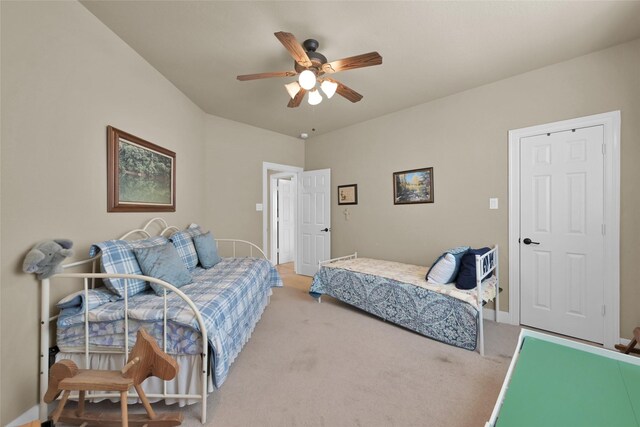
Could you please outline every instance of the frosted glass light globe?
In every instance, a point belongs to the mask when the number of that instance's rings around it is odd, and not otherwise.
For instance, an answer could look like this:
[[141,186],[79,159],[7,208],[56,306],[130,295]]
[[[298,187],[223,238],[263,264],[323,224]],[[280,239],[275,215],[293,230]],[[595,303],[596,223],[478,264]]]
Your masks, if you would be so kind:
[[312,89],[315,86],[316,82],[316,76],[312,71],[308,70],[305,70],[300,73],[299,78],[299,83],[302,88],[308,90]]
[[301,87],[297,81],[295,81],[284,85],[289,94],[292,99],[294,99],[297,94],[300,90]]
[[321,101],[322,103],[322,97],[316,88],[314,90],[309,92],[308,99],[308,103],[311,105],[318,105]]
[[321,84],[321,88],[329,100],[333,95],[334,95],[338,86],[338,84],[334,82],[328,80],[324,80]]

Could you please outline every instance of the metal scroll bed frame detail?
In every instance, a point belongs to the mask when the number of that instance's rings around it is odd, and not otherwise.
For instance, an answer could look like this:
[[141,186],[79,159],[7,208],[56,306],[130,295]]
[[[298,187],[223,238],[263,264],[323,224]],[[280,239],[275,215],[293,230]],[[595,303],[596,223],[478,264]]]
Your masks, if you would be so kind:
[[[190,307],[194,314],[198,323],[202,342],[201,365],[201,394],[173,394],[167,393],[167,381],[163,382],[163,393],[148,393],[146,397],[166,399],[201,399],[201,420],[202,424],[206,423],[207,378],[209,370],[207,330],[201,314],[192,301],[179,289],[165,281],[144,275],[96,273],[101,252],[93,257],[64,265],[63,270],[84,266],[91,265],[91,273],[66,273],[56,274],[51,278],[82,279],[85,297],[88,301],[88,290],[95,287],[96,279],[113,278],[139,279],[159,285],[163,288],[164,307],[163,312],[163,351],[167,351],[167,290],[174,292]],[[47,389],[49,377],[48,351],[50,343],[50,323],[56,321],[59,315],[50,316],[50,279],[42,279],[41,284],[40,361],[40,393],[39,416],[41,420],[47,418],[47,405],[42,398]],[[163,218],[152,218],[142,228],[132,230],[121,236],[119,240],[124,240],[133,236],[138,235],[148,238],[152,237],[151,229],[158,228],[162,230],[156,235],[168,237],[181,229],[174,226],[169,226]],[[253,243],[244,240],[232,239],[216,239],[217,246],[222,242],[231,243],[233,247],[233,257],[236,257],[237,244],[247,245],[249,249],[249,256],[253,258],[254,248],[263,258],[267,259],[263,251]],[[85,337],[85,365],[89,366],[89,353],[101,353],[120,354],[123,352],[111,351],[107,352],[101,351],[89,352],[89,305],[85,304],[84,315]],[[115,398],[121,396],[117,393],[92,393],[85,395],[87,399]],[[124,280],[124,311],[128,313],[128,281]],[[124,316],[124,331],[125,337],[129,337],[128,315]],[[129,340],[124,338],[124,349],[125,361],[129,351]],[[131,393],[129,397],[138,397]]]
[[[478,346],[480,355],[484,357],[484,337],[483,318],[482,282],[486,277],[490,276],[493,271],[498,280],[496,281],[495,312],[495,321],[498,322],[499,293],[500,293],[499,282],[499,278],[498,257],[499,259],[498,245],[495,245],[490,251],[483,255],[475,255],[476,277],[477,305],[475,307],[478,312]],[[324,265],[335,261],[353,259],[357,259],[359,253],[355,252],[354,254],[318,262],[318,270]],[[322,301],[320,296],[318,302]]]

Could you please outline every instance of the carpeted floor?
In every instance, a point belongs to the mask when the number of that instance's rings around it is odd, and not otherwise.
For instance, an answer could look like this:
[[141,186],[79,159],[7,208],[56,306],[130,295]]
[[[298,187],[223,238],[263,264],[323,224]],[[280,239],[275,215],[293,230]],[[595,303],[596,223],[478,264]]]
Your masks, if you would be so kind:
[[[489,417],[508,367],[517,339],[519,327],[485,321],[486,356],[437,342],[391,324],[327,297],[319,304],[306,293],[311,279],[295,275],[285,268],[282,273],[286,288],[275,289],[271,301],[249,341],[232,366],[227,382],[208,398],[208,426],[224,427],[235,426],[482,426]],[[184,407],[185,426],[200,426],[200,404]],[[104,410],[118,410],[118,404],[100,404]],[[159,411],[175,409],[160,403],[153,406]],[[131,407],[133,413],[142,408]]]

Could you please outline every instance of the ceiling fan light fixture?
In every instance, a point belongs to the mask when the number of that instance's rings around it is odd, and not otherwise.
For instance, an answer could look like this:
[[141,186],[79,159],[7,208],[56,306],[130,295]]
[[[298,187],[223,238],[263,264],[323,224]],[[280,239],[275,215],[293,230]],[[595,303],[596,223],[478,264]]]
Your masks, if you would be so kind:
[[321,84],[321,88],[329,100],[333,96],[337,90],[338,84],[336,83],[328,80],[324,80]]
[[300,73],[298,81],[299,81],[299,85],[304,89],[309,90],[315,87],[316,81],[316,75],[313,71],[306,69],[308,70],[305,70]]
[[297,94],[300,90],[301,88],[300,84],[296,81],[292,82],[284,85],[288,93],[293,100]]
[[319,93],[317,89],[313,89],[315,90],[310,91],[308,97],[308,103],[311,105],[317,105],[322,102],[322,97],[320,93]]

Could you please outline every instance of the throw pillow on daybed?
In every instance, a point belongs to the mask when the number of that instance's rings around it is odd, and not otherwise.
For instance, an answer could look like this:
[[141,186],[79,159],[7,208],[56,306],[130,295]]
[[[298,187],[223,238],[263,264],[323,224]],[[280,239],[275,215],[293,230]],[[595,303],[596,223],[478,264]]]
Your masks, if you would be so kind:
[[[144,248],[140,248],[134,249],[135,255],[144,274],[167,282],[178,288],[192,282],[192,278],[190,273],[180,257],[175,247],[172,244],[168,243],[163,245]],[[158,284],[151,282],[149,283],[157,295],[162,295],[165,288]]]
[[[101,252],[101,269],[103,273],[118,274],[143,274],[133,251],[136,248],[148,247],[165,244],[169,241],[164,237],[160,236],[156,236],[148,239],[132,241],[118,240],[111,240],[98,243],[91,246],[89,256],[93,257],[99,252]],[[106,287],[120,298],[124,298],[125,283],[127,283],[127,293],[129,297],[149,289],[149,285],[146,281],[139,279],[109,278],[110,279],[102,279]]]
[[215,240],[211,232],[208,232],[194,237],[193,239],[200,263],[203,268],[211,268],[221,261],[221,259],[218,254]]
[[188,228],[175,233],[171,235],[170,240],[175,247],[182,260],[188,269],[192,269],[196,267],[198,263],[198,256],[192,238],[203,233],[199,226],[192,224],[192,226]]
[[472,289],[476,287],[476,272],[475,255],[483,255],[491,250],[489,247],[479,249],[470,249],[462,256],[460,268],[456,282],[456,287],[459,289]]
[[469,250],[469,246],[461,246],[449,250],[445,252],[436,260],[427,273],[426,280],[433,283],[440,284],[447,284],[455,281],[460,267],[460,261],[463,255]]

